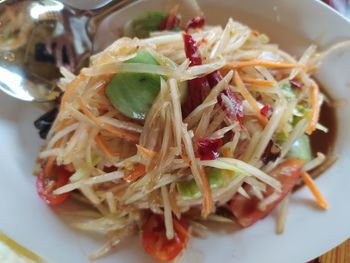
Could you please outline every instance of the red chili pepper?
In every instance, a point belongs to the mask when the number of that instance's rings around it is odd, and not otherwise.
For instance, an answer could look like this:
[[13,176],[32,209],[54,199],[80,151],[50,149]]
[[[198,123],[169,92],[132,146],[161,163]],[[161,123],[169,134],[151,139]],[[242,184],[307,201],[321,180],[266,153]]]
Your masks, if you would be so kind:
[[202,65],[202,60],[201,55],[199,51],[198,47],[195,41],[191,35],[187,33],[183,33],[183,37],[185,50],[186,56],[190,61],[190,66]]
[[289,81],[292,87],[300,90],[302,88],[302,84],[300,82],[293,80],[291,80]]
[[[230,119],[239,121],[241,126],[243,126],[243,106],[241,101],[238,96],[235,95],[230,88],[227,88],[221,92],[218,96],[217,99],[222,109],[227,115]],[[211,88],[214,88],[223,78],[220,72],[219,71],[215,71],[206,76],[207,77],[208,81]],[[222,96],[226,96],[223,100]]]
[[218,102],[222,109],[226,114],[229,119],[235,120],[239,122],[242,127],[243,125],[243,118],[244,116],[243,111],[243,107],[241,99],[236,95],[232,92],[231,88],[227,88],[219,94],[217,98]]
[[181,21],[179,17],[176,15],[171,14],[164,19],[163,19],[160,25],[160,30],[172,30],[179,26]]
[[192,29],[203,28],[205,24],[205,17],[203,16],[197,16],[193,18],[187,23],[187,24],[185,28],[186,32],[190,29]]
[[200,138],[199,138],[196,142],[197,142],[198,151],[197,151],[200,158],[200,160],[214,160],[218,158],[219,156],[219,150],[223,143],[221,139]]
[[216,71],[213,72],[207,75],[208,83],[209,81],[210,88],[214,88],[223,78],[220,72],[216,70]]
[[[191,112],[199,105],[200,105],[209,93],[210,87],[208,81],[206,77],[199,77],[201,78],[196,78],[188,81],[188,94],[185,102],[183,106],[183,113],[185,117]],[[195,41],[190,34],[184,33],[183,36],[185,50],[186,56],[190,61],[190,66],[202,65],[202,59],[197,45]]]
[[[188,95],[186,100],[183,106],[183,113],[185,117],[196,108],[206,98],[209,93],[211,88],[215,87],[223,78],[219,71],[215,71],[204,77],[198,78],[188,81]],[[229,87],[222,92],[218,95],[218,101],[222,108],[229,118],[240,122],[241,126],[243,125],[243,108],[242,103],[238,96],[233,93]],[[202,59],[198,47],[196,43],[190,34],[184,33],[183,36],[185,48],[186,57],[191,61],[190,66],[202,65]],[[223,100],[222,96],[226,96]]]
[[260,110],[260,112],[263,116],[267,117],[270,111],[270,106],[269,104],[265,104]]

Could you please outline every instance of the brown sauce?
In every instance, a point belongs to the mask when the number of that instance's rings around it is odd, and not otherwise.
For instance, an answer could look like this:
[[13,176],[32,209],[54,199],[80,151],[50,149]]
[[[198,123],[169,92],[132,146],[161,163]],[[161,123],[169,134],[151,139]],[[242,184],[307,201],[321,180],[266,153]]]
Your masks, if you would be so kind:
[[336,117],[336,112],[334,106],[330,105],[331,101],[330,102],[326,101],[328,102],[324,102],[321,108],[320,119],[319,123],[328,128],[328,132],[326,133],[317,129],[310,137],[311,145],[313,156],[316,156],[317,152],[321,152],[327,156],[333,153],[333,150],[337,132]]
[[[319,123],[326,127],[329,131],[326,133],[320,130],[314,131],[310,138],[312,154],[315,158],[318,152],[323,153],[326,157],[325,161],[318,167],[310,171],[310,175],[314,178],[318,177],[334,164],[336,160],[336,157],[334,153],[334,147],[337,135],[336,107],[333,104],[333,100],[321,85],[320,87],[322,92],[326,97],[326,99],[321,107]],[[293,191],[300,189],[304,184],[301,179],[294,188]]]
[[321,152],[326,156],[326,160],[318,167],[311,171],[310,175],[314,178],[320,175],[328,169],[336,160],[334,152],[334,148],[337,134],[336,107],[334,105],[333,100],[322,86],[320,86],[322,93],[327,97],[323,104],[321,108],[320,117],[319,123],[328,128],[328,132],[326,133],[317,129],[310,137],[312,151],[314,158],[317,154],[317,152]]

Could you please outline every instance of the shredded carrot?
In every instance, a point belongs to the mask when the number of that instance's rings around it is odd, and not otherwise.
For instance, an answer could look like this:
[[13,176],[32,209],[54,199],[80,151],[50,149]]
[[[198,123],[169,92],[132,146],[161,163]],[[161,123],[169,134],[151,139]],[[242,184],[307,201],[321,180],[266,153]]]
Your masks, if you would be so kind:
[[219,73],[220,72],[222,76],[226,76],[227,74],[227,73],[232,69],[223,67],[219,69]]
[[109,105],[105,105],[97,104],[97,108],[100,113],[102,114],[110,111],[114,109],[113,106]]
[[101,86],[98,90],[97,93],[102,94],[106,93],[105,92],[105,88],[107,88],[105,86]]
[[173,224],[176,231],[181,236],[188,238],[188,232],[185,227],[178,222],[178,220],[173,220]]
[[86,79],[86,76],[82,75],[79,75],[69,84],[66,90],[63,95],[61,100],[60,111],[62,111],[69,98],[70,98],[73,96],[74,92],[81,82]]
[[230,148],[228,147],[225,147],[221,148],[221,153],[223,157],[232,157],[232,152]]
[[236,70],[234,77],[235,84],[238,90],[247,101],[248,102],[258,118],[259,121],[261,125],[262,125],[265,127],[267,125],[268,121],[267,117],[262,115],[260,112],[260,110],[257,102],[253,96],[251,94],[246,88],[240,77],[238,72]]
[[127,182],[132,182],[136,180],[141,177],[141,176],[145,174],[146,170],[145,165],[141,164],[138,164],[135,169],[130,173],[124,176],[123,179]]
[[324,209],[328,209],[329,207],[328,203],[327,202],[318,189],[311,176],[306,172],[305,171],[302,175],[303,180],[314,196],[319,206]]
[[260,60],[252,59],[254,60],[243,61],[239,61],[227,63],[224,67],[230,69],[234,69],[238,68],[247,67],[262,66],[272,68],[286,69],[299,68],[304,68],[307,66],[300,64],[286,63],[276,62],[265,60]]
[[209,183],[208,178],[203,168],[201,167],[200,166],[199,171],[203,184],[204,189],[203,190],[204,203],[203,205],[202,216],[205,218],[211,213],[213,209],[212,194]]
[[118,137],[134,143],[138,143],[140,137],[136,134],[114,127],[110,125],[106,124],[97,118],[84,104],[81,98],[79,96],[78,101],[81,109],[84,114],[101,128],[105,130]]
[[137,144],[136,146],[137,148],[137,153],[144,158],[144,159],[149,160],[153,158],[155,156],[156,152],[153,151],[141,146]]
[[312,83],[310,89],[310,99],[311,109],[312,111],[310,121],[307,130],[307,134],[311,134],[316,130],[316,126],[319,120],[320,111],[319,96],[319,88],[316,82],[312,81]]
[[252,33],[254,36],[259,36],[261,33],[259,31],[255,30],[253,30]]
[[184,145],[182,145],[181,150],[181,157],[185,163],[189,164],[190,165],[191,165],[191,161],[188,156],[185,149]]
[[110,159],[112,159],[114,157],[114,153],[113,152],[108,146],[102,138],[100,134],[98,134],[97,136],[96,134],[95,141],[98,146],[106,156]]
[[274,85],[274,82],[272,81],[270,81],[262,79],[245,78],[242,78],[242,80],[244,83],[251,84],[259,86],[263,86],[270,87]]
[[56,161],[56,157],[54,156],[50,156],[47,161],[44,168],[44,174],[47,178],[48,177],[50,176],[52,172]]
[[[68,86],[62,97],[61,102],[60,111],[61,111],[68,100],[70,98],[73,96],[74,92],[80,83],[86,79],[87,78],[86,76],[81,74],[82,75],[77,76]],[[97,81],[101,81],[100,87],[99,88],[98,93],[103,93],[107,84],[110,82],[111,78],[111,76],[105,76],[103,77],[98,79]]]

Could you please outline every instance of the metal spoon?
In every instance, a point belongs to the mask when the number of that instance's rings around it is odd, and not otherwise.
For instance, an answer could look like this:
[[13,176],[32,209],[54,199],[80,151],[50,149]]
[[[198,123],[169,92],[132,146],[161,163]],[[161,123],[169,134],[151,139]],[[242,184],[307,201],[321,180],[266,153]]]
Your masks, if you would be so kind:
[[64,66],[76,73],[87,63],[93,51],[93,39],[99,25],[103,18],[134,1],[132,0],[117,0],[111,1],[102,7],[91,11],[82,10],[65,5],[55,0],[26,0],[22,1],[14,0],[4,0],[0,5],[0,89],[9,95],[21,100],[37,102],[47,102],[55,100],[59,93],[56,84],[60,76],[59,67]]

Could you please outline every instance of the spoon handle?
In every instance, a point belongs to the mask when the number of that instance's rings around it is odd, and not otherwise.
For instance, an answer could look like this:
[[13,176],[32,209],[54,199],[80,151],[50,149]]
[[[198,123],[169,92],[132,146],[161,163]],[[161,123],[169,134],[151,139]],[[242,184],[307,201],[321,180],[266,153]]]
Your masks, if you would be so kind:
[[90,18],[87,24],[87,32],[89,36],[90,37],[91,37],[95,34],[98,27],[101,22],[105,17],[114,12],[132,3],[138,1],[136,0],[125,0],[113,1],[113,0],[104,6],[100,8],[96,9],[90,11]]

